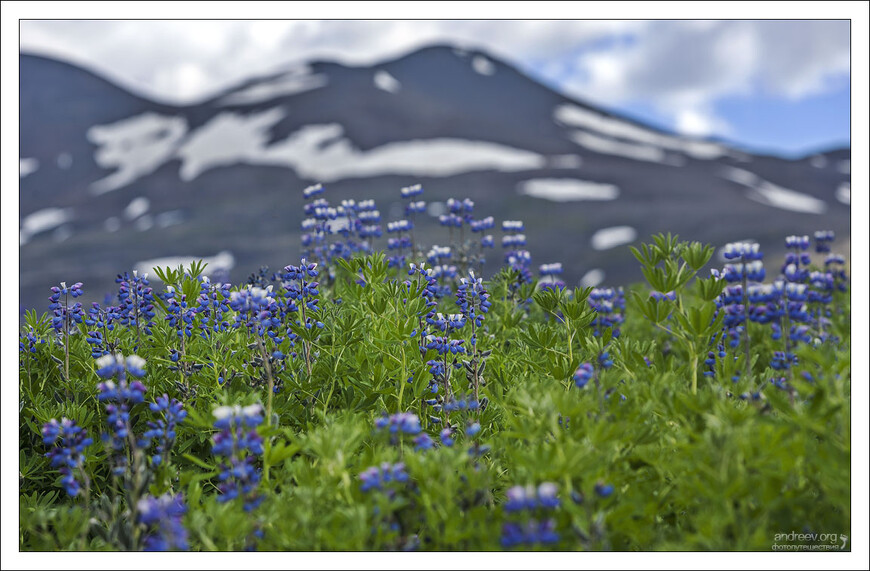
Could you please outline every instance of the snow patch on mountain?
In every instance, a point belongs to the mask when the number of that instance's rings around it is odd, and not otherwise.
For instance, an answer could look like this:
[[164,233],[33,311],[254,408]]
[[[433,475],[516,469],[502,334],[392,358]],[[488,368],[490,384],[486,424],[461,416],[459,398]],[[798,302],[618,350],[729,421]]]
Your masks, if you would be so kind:
[[320,88],[328,85],[328,77],[323,74],[311,74],[310,68],[304,67],[294,68],[278,78],[258,83],[254,85],[226,95],[218,103],[222,105],[245,105],[259,103],[286,96],[293,95]]
[[719,144],[671,136],[667,135],[618,119],[605,116],[582,108],[572,104],[562,104],[555,109],[554,116],[557,121],[568,126],[578,127],[610,137],[681,152],[698,159],[714,159],[730,153],[726,148]]
[[588,150],[601,154],[615,155],[635,160],[652,162],[666,164],[666,153],[660,148],[652,146],[622,142],[609,138],[582,131],[575,131],[569,135],[574,142]]
[[619,189],[615,185],[572,179],[540,178],[523,181],[518,185],[518,189],[521,194],[557,202],[579,201],[584,200],[603,201],[616,199],[619,195]]
[[497,170],[507,172],[540,169],[546,164],[545,157],[536,153],[493,143],[448,138],[392,142],[366,151],[356,148],[350,140],[342,137],[343,129],[339,124],[307,125],[283,141],[265,149],[263,158],[273,164],[287,164],[303,177],[325,182],[354,177],[370,177],[393,174],[424,176],[449,176],[465,172],[484,170]]
[[302,177],[325,182],[354,177],[369,177],[391,174],[427,176],[449,176],[460,173],[481,170],[517,171],[539,169],[547,163],[540,154],[492,143],[449,138],[393,142],[365,151],[359,149],[343,135],[345,129],[338,124],[310,125],[303,127],[277,143],[267,146],[269,129],[286,115],[279,107],[255,114],[247,115],[224,112],[195,132],[179,150],[177,155],[183,162],[179,173],[183,180],[191,180],[210,168],[241,163],[291,167]]
[[132,200],[124,210],[124,217],[128,220],[133,220],[141,216],[147,212],[150,206],[150,202],[148,198],[140,196]]
[[811,166],[815,168],[824,168],[828,162],[826,157],[822,155],[815,155],[811,157],[809,161]]
[[255,164],[269,162],[261,155],[269,138],[268,130],[287,115],[282,108],[275,107],[259,113],[245,115],[231,112],[222,112],[192,134],[189,138],[177,151],[177,155],[183,162],[180,171],[181,180],[190,181],[206,170],[219,166],[243,163]]
[[827,204],[823,201],[806,194],[779,186],[763,179],[751,172],[733,167],[727,167],[720,172],[720,176],[748,188],[746,195],[751,200],[780,209],[813,214],[822,214],[827,211]]
[[637,232],[633,227],[627,226],[616,226],[599,230],[594,233],[591,239],[591,246],[596,250],[607,250],[625,244],[633,242],[637,237]]
[[96,163],[104,169],[115,169],[114,173],[93,183],[90,188],[92,193],[98,195],[118,189],[155,170],[172,156],[178,144],[187,131],[187,121],[183,118],[149,112],[106,125],[95,125],[88,130],[87,138],[98,146],[94,156]]
[[379,89],[392,93],[398,92],[401,88],[401,83],[394,77],[385,70],[379,70],[374,74],[373,81],[375,86]]
[[234,255],[229,251],[222,251],[211,257],[195,256],[175,256],[158,258],[139,262],[134,265],[134,270],[142,274],[153,274],[154,268],[157,267],[163,268],[168,267],[174,269],[180,266],[189,267],[192,262],[200,260],[207,264],[204,274],[210,275],[218,270],[223,270],[230,271],[235,265],[236,261]]
[[492,75],[497,71],[494,63],[485,57],[477,54],[477,56],[473,57],[471,63],[473,70],[482,75]]
[[62,208],[52,207],[36,211],[24,217],[20,222],[19,243],[21,245],[25,244],[35,235],[58,227],[72,219],[73,215],[73,210],[69,208]]
[[581,278],[579,282],[580,287],[586,288],[587,287],[595,287],[601,284],[604,280],[605,276],[605,272],[601,269],[596,268],[588,271]]
[[839,185],[836,191],[836,199],[842,203],[850,206],[850,182],[844,182]]
[[39,166],[39,161],[35,158],[19,158],[19,179],[23,178],[37,171]]

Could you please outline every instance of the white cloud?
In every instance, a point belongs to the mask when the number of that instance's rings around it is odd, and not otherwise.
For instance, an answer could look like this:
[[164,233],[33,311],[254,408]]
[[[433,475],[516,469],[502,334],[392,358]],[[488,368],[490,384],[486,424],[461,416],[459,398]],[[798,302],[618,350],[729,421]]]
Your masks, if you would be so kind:
[[850,30],[848,21],[727,21],[675,22],[661,21],[636,31],[631,42],[584,51],[572,63],[572,71],[562,85],[569,92],[593,101],[611,106],[636,102],[650,103],[672,120],[675,128],[692,135],[728,134],[728,125],[714,113],[714,103],[725,97],[762,95],[792,100],[822,93],[842,85],[850,73]]

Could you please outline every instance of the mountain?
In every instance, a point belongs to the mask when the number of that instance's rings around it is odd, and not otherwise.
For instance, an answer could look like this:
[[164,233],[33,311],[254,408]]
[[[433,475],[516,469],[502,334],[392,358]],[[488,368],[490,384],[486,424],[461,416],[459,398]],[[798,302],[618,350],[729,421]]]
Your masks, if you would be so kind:
[[[264,264],[277,269],[298,259],[303,187],[323,181],[329,201],[374,198],[386,220],[402,217],[399,188],[421,182],[429,203],[471,197],[477,216],[524,220],[534,265],[562,261],[567,283],[626,284],[643,278],[626,245],[664,230],[717,245],[740,239],[757,239],[775,266],[784,236],[831,228],[846,240],[850,233],[850,150],[837,149],[796,160],[749,153],[725,143],[676,136],[570,98],[538,83],[510,65],[482,52],[435,45],[371,67],[350,67],[332,62],[312,62],[249,80],[192,106],[170,106],[139,97],[88,71],[66,63],[32,55],[20,54],[20,299],[22,306],[43,308],[51,284],[82,281],[93,300],[114,289],[113,276],[136,267],[200,256],[229,269],[233,282],[241,281]],[[419,235],[428,243],[447,243],[447,234],[434,219],[418,221]],[[489,271],[495,271],[502,254],[490,254]]]

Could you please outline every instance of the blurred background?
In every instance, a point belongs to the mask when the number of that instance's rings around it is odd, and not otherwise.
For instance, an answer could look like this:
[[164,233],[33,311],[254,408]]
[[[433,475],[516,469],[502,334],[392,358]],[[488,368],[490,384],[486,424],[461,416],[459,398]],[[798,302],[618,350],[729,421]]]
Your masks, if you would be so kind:
[[[717,245],[748,239],[761,242],[770,272],[779,268],[785,235],[835,230],[835,252],[850,255],[850,21],[756,21],[508,21],[97,21],[25,20],[20,22],[20,100],[19,205],[20,307],[44,310],[50,285],[83,281],[88,300],[102,301],[120,272],[205,259],[211,271],[238,284],[266,264],[275,271],[299,260],[304,187],[323,182],[328,201],[375,199],[385,225],[404,216],[400,188],[422,183],[428,211],[417,218],[417,237],[428,244],[448,245],[448,232],[437,223],[449,198],[473,200],[475,218],[495,217],[495,249],[488,254],[487,276],[502,266],[501,221],[522,219],[533,266],[561,261],[568,285],[627,285],[643,278],[627,247],[662,231]],[[374,246],[386,248],[387,232]]]

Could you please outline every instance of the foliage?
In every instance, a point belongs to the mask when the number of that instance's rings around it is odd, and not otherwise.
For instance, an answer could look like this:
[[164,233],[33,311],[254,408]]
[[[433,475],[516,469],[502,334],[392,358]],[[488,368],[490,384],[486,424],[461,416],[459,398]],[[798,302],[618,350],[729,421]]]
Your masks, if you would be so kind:
[[[20,345],[20,549],[25,550],[96,550],[188,548],[192,550],[768,550],[782,531],[850,533],[850,300],[847,287],[834,290],[807,342],[789,347],[796,354],[785,374],[771,363],[782,344],[764,324],[748,323],[737,332],[751,337],[751,356],[724,342],[723,278],[698,278],[714,248],[661,235],[634,252],[650,284],[609,292],[529,279],[528,265],[516,256],[491,280],[472,284],[480,300],[458,311],[454,294],[460,282],[395,264],[396,257],[415,259],[416,244],[403,242],[395,255],[348,246],[333,260],[312,246],[313,261],[235,288],[204,279],[202,266],[156,269],[164,289],[151,292],[145,277],[124,275],[124,286],[140,295],[125,313],[95,304],[85,319],[52,327],[50,315],[27,314]],[[65,417],[94,437],[63,476],[51,462],[44,425]],[[482,261],[467,250],[463,259],[466,270]],[[74,497],[67,495],[70,473],[80,484]]]

